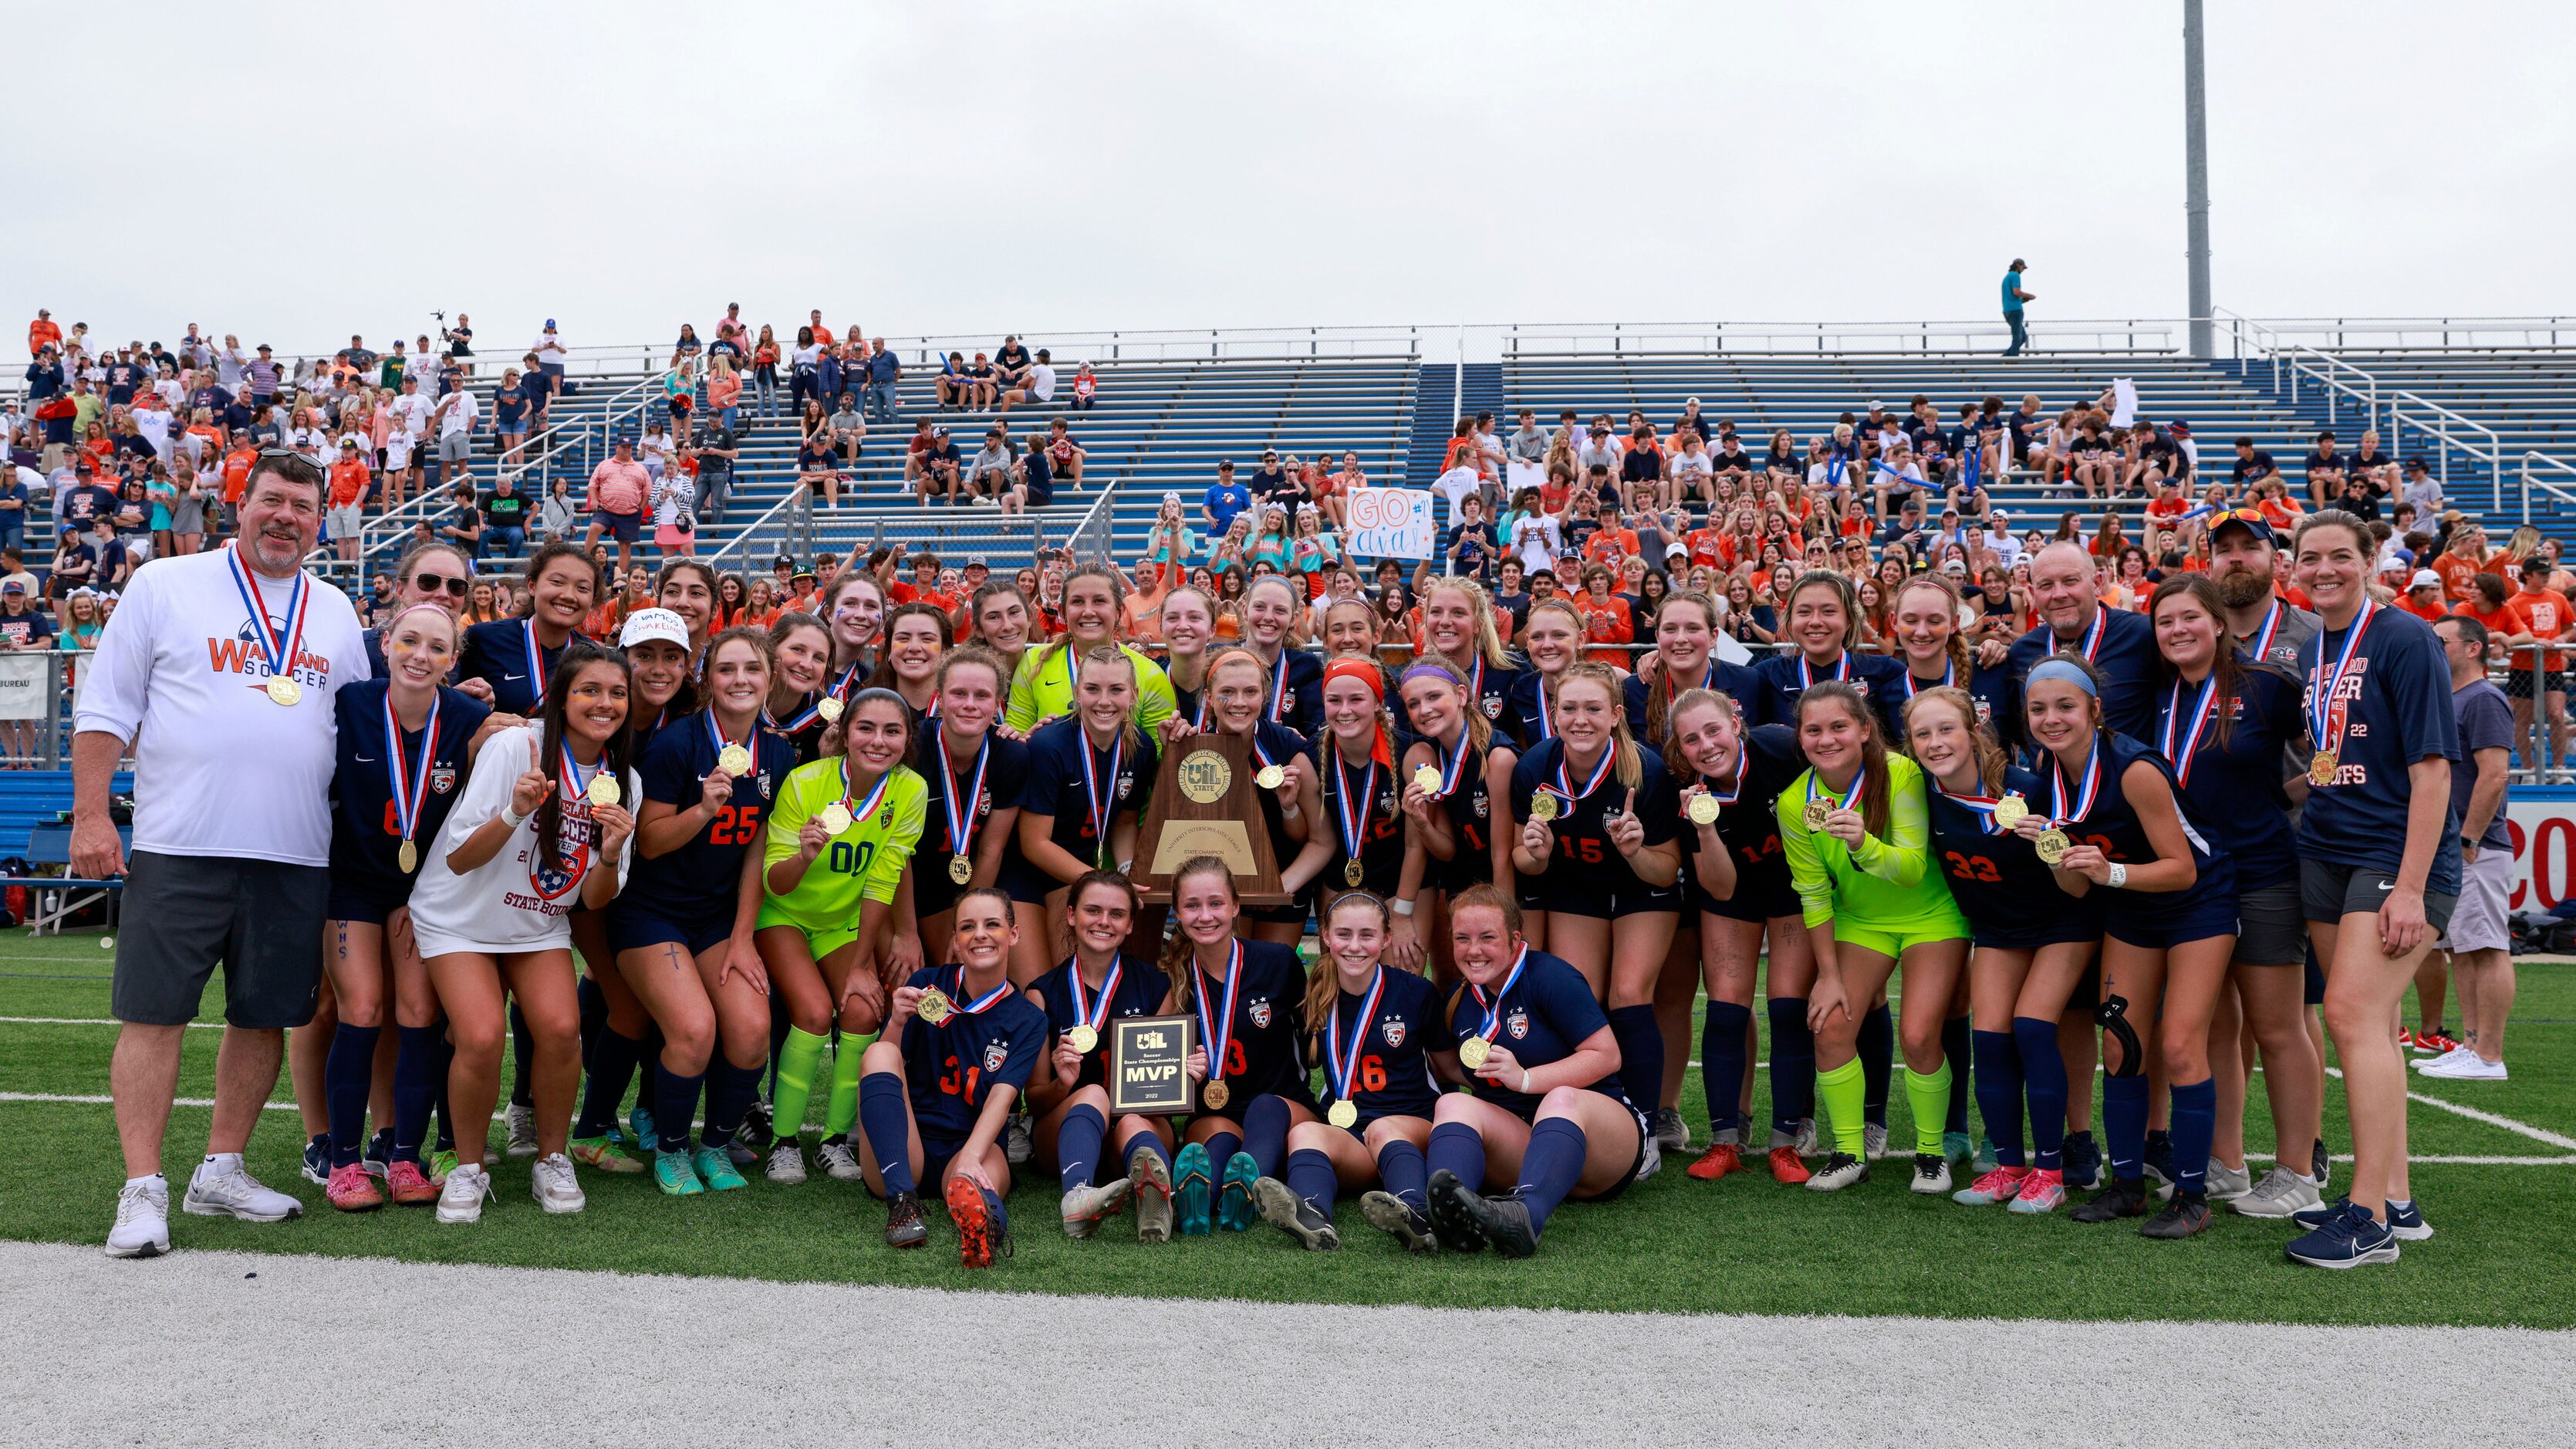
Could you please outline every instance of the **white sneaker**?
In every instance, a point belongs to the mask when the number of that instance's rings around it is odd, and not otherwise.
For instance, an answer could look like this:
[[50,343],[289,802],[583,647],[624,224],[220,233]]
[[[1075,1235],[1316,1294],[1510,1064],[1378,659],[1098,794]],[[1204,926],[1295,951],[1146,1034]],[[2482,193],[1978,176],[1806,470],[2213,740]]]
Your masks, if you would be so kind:
[[2231,1201],[2229,1205],[2237,1213],[2254,1218],[2284,1219],[2299,1211],[2321,1205],[2322,1199],[2316,1180],[2277,1165],[2248,1193]]
[[506,1155],[510,1157],[530,1157],[536,1155],[539,1149],[533,1107],[513,1104],[507,1108],[505,1116],[507,1135]]
[[2253,1189],[2249,1166],[2229,1170],[2220,1160],[2212,1157],[2205,1171],[2206,1195],[2211,1202],[2232,1201],[2245,1195]]
[[538,1159],[532,1169],[532,1195],[546,1213],[553,1214],[579,1213],[586,1208],[586,1197],[578,1182],[576,1169],[568,1156],[557,1152]]
[[168,1184],[159,1174],[129,1182],[120,1190],[115,1224],[105,1243],[106,1256],[121,1258],[140,1258],[160,1255],[169,1250],[168,1214]]
[[2508,1069],[2501,1061],[2487,1062],[2472,1051],[2462,1050],[2418,1067],[2424,1077],[2451,1080],[2503,1081],[2509,1079]]
[[238,1154],[220,1154],[207,1158],[193,1173],[183,1199],[183,1209],[193,1215],[230,1217],[251,1222],[274,1222],[301,1216],[303,1204],[291,1196],[267,1188],[248,1175]]
[[767,1158],[765,1173],[768,1181],[784,1185],[800,1185],[808,1179],[800,1142],[796,1137],[780,1137],[774,1144]]
[[863,1175],[858,1159],[844,1137],[827,1138],[818,1145],[816,1156],[828,1175],[836,1180],[847,1181],[860,1180]]
[[2412,1070],[2419,1072],[2438,1063],[2450,1062],[2464,1053],[2475,1055],[2464,1044],[2438,1056],[2412,1059],[2407,1063]]
[[443,1224],[464,1224],[479,1222],[483,1202],[492,1196],[488,1169],[478,1164],[460,1162],[447,1176],[435,1209],[436,1221]]

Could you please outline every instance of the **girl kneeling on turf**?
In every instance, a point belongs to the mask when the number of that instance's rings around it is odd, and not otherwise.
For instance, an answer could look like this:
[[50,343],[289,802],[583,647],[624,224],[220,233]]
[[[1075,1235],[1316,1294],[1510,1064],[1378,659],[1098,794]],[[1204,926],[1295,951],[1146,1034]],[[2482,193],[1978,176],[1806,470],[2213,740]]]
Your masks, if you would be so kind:
[[1312,973],[1301,1010],[1305,1032],[1326,1066],[1326,1120],[1301,1122],[1289,1131],[1285,1180],[1263,1176],[1254,1189],[1261,1216],[1315,1251],[1339,1247],[1333,1212],[1338,1187],[1380,1184],[1361,1199],[1364,1216],[1414,1252],[1430,1252],[1436,1245],[1427,1213],[1425,1149],[1442,1086],[1435,1072],[1457,1081],[1454,1045],[1436,988],[1420,974],[1385,966],[1391,918],[1384,901],[1358,890],[1333,900],[1322,936],[1329,967]]
[[580,1071],[578,1025],[568,912],[576,903],[600,910],[617,894],[628,866],[637,780],[628,767],[628,670],[622,655],[577,638],[567,642],[554,665],[540,722],[497,734],[481,747],[470,784],[426,860],[411,902],[414,931],[455,1045],[447,1089],[454,1120],[466,1125],[459,1162],[444,1183],[437,1210],[440,1222],[476,1222],[491,1188],[482,1160],[482,1134],[499,1091],[505,1024],[504,990],[521,1005],[533,1038],[533,1086],[538,1152],[531,1192],[548,1213],[580,1212],[586,1204],[566,1147]]
[[937,1181],[958,1232],[965,1267],[988,1266],[1009,1241],[1004,1201],[1012,1180],[1001,1135],[1047,1046],[1046,1014],[1010,987],[1006,966],[1017,933],[1010,897],[995,887],[968,890],[957,903],[952,965],[922,968],[892,993],[888,1033],[865,1051],[859,1098],[862,1167],[868,1188],[888,1202],[886,1242],[895,1248],[920,1247],[927,1235],[915,1184],[924,1177]]
[[1183,1235],[1206,1235],[1214,1225],[1241,1232],[1254,1220],[1254,1183],[1278,1171],[1293,1124],[1316,1120],[1296,1015],[1307,990],[1306,972],[1295,947],[1239,937],[1240,905],[1230,867],[1217,856],[1196,856],[1184,862],[1170,881],[1177,929],[1161,960],[1172,986],[1163,1011],[1195,1014],[1200,1036],[1187,1065],[1199,1102],[1174,1165],[1176,1224]]
[[[1517,906],[1501,892],[1481,885],[1462,892],[1451,908],[1454,957],[1465,980],[1446,1006],[1470,1092],[1440,1095],[1426,1147],[1428,1216],[1441,1247],[1474,1253],[1490,1242],[1503,1256],[1526,1257],[1534,1253],[1549,1215],[1567,1198],[1604,1202],[1624,1191],[1644,1163],[1645,1123],[1621,1089],[1619,1045],[1587,981],[1565,961],[1530,948],[1521,934]],[[1518,1181],[1508,1196],[1488,1197],[1480,1193],[1489,1167]]]
[[[1111,1051],[1111,1025],[1116,1019],[1158,1014],[1166,992],[1166,981],[1150,958],[1139,960],[1123,953],[1139,909],[1134,886],[1125,875],[1095,870],[1073,884],[1067,900],[1074,954],[1028,987],[1025,996],[1045,1013],[1052,1036],[1046,1066],[1034,1074],[1028,1088],[1036,1151],[1059,1164],[1063,1226],[1069,1237],[1093,1237],[1099,1222],[1116,1214],[1133,1193],[1140,1241],[1169,1241],[1172,1223],[1171,1129],[1162,1117],[1113,1114],[1106,1083]],[[1104,1161],[1120,1170],[1105,1183],[1096,1181]]]

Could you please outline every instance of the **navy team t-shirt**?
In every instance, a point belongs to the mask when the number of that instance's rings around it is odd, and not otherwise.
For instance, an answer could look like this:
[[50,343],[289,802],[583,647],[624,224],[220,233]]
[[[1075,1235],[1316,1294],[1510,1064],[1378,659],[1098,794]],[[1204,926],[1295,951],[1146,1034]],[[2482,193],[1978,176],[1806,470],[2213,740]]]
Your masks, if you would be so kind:
[[[2316,740],[2318,748],[2335,750],[2336,767],[2331,785],[2312,787],[2296,833],[2300,856],[2394,875],[2404,851],[2409,798],[2408,766],[2438,756],[2460,769],[2461,753],[2448,669],[2437,637],[2425,622],[2394,608],[2376,607],[2354,621],[2366,631],[2326,710],[2327,735]],[[2321,676],[2340,655],[2350,632],[2327,629],[2300,645],[2299,664],[2312,723],[2317,716]],[[2425,884],[2428,893],[2456,895],[2460,887],[2459,819],[2449,818]]]

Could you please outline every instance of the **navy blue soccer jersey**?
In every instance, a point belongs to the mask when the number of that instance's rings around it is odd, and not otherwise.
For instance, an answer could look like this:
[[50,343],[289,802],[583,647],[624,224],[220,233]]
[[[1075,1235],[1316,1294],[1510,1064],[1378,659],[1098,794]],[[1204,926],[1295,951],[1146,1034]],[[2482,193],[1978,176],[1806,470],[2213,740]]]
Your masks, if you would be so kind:
[[[1436,986],[1410,971],[1380,967],[1378,999],[1365,1024],[1359,1020],[1367,994],[1336,989],[1331,1030],[1313,1032],[1307,1040],[1311,1056],[1325,1068],[1321,1106],[1342,1098],[1339,1085],[1348,1069],[1349,1098],[1361,1114],[1352,1131],[1361,1131],[1380,1116],[1431,1118],[1441,1089],[1429,1063],[1432,1053],[1454,1050],[1455,1042]],[[1332,1050],[1337,1041],[1341,1054],[1337,1060]]]
[[[1699,679],[1682,683],[1675,696],[1692,688],[1705,688],[1725,693],[1735,700],[1741,713],[1748,713],[1761,688],[1760,677],[1753,668],[1712,658]],[[1632,676],[1623,683],[1624,707],[1631,732],[1637,739],[1660,749],[1666,743],[1660,731],[1650,731],[1648,721],[1651,685],[1641,677]],[[1669,698],[1667,704],[1667,724],[1669,720]]]
[[495,710],[534,719],[542,712],[544,694],[551,671],[562,650],[549,651],[534,643],[533,633],[525,620],[505,620],[467,626],[457,671],[460,678],[484,680],[491,686]]
[[1312,736],[1322,725],[1323,660],[1303,649],[1285,649],[1280,657],[1284,664],[1284,684],[1277,669],[1272,672],[1269,695],[1265,698],[1260,717],[1265,722],[1281,724],[1303,736]]
[[[403,873],[398,858],[401,841],[386,730],[388,680],[380,677],[344,686],[332,696],[336,735],[336,765],[331,787],[332,825],[330,860],[334,887],[356,892],[388,908],[407,901],[418,872]],[[429,751],[426,779],[418,782],[422,791],[411,838],[425,859],[461,791],[471,764],[470,741],[492,709],[455,689],[443,687],[438,690],[435,721],[436,741]],[[401,754],[404,766],[417,773],[429,732],[426,721],[423,730],[401,732]]]
[[[2065,892],[2036,854],[2034,843],[2012,832],[1992,829],[1990,816],[1964,804],[1930,780],[1927,772],[1930,843],[1934,859],[1978,944],[2009,948],[2072,939],[2098,932],[2098,892],[2078,898]],[[1998,797],[2018,795],[2034,810],[2041,791],[2037,775],[2015,767],[2006,769]]]
[[2150,738],[2155,727],[2161,662],[2148,616],[2133,611],[2108,609],[2097,604],[2096,618],[2073,639],[2061,639],[2044,623],[2013,642],[2006,661],[2015,716],[2003,736],[2006,744],[2028,747],[2026,724],[2020,717],[2020,686],[2032,667],[2056,652],[2085,653],[2105,680],[2101,700],[2105,722],[2112,731],[2138,739]]
[[[1403,783],[1401,767],[1374,760],[1357,767],[1346,762],[1331,735],[1318,738],[1312,757],[1322,788],[1322,818],[1308,828],[1325,830],[1333,852],[1317,880],[1325,889],[1337,891],[1357,886],[1383,898],[1392,898],[1399,886],[1406,846],[1405,821],[1399,805]],[[1353,858],[1347,845],[1355,829],[1360,841],[1361,878],[1354,884],[1346,870]],[[1411,741],[1399,737],[1393,741],[1392,757],[1400,762]],[[1351,807],[1346,823],[1345,800]]]
[[1024,1093],[1049,1044],[1047,1017],[1022,994],[1005,986],[997,1000],[981,1012],[968,1012],[973,999],[962,989],[963,968],[951,965],[916,970],[905,984],[923,988],[938,986],[956,1009],[938,1026],[913,1017],[906,1022],[902,1041],[909,1097],[926,1153],[934,1157],[952,1152],[969,1137],[990,1093],[999,1085]]
[[1088,792],[1095,781],[1108,810],[1103,829],[1114,828],[1117,817],[1136,813],[1141,808],[1159,757],[1150,736],[1140,735],[1120,747],[1104,750],[1091,748],[1077,716],[1067,716],[1042,726],[1028,738],[1028,774],[1020,809],[1053,817],[1051,841],[1083,860],[1108,865],[1104,835],[1095,831]]
[[[1557,799],[1558,814],[1550,823],[1556,844],[1546,874],[1550,882],[1575,890],[1634,890],[1644,884],[1606,835],[1606,814],[1625,807],[1630,791],[1619,781],[1615,767],[1595,787],[1568,805],[1566,785],[1581,793],[1589,780],[1559,772],[1565,760],[1563,741],[1551,738],[1520,758],[1514,772],[1510,813],[1516,825],[1531,818],[1531,801],[1544,784]],[[1635,792],[1635,806],[1643,828],[1643,844],[1650,847],[1675,840],[1680,826],[1677,788],[1654,749],[1636,746],[1643,777]]]
[[[2108,860],[2134,866],[2160,859],[2122,785],[2130,766],[2144,763],[2165,777],[2169,789],[2173,786],[2173,771],[2161,755],[2130,737],[2113,733],[2103,748],[2096,794],[2080,819],[2060,826],[2073,842],[2097,846]],[[2150,927],[2182,917],[2200,905],[2223,903],[2231,909],[2237,893],[2232,863],[2187,797],[2174,788],[2176,806],[2197,873],[2194,885],[2182,892],[2093,889],[2086,894],[2102,896],[2105,925],[2115,932],[2126,922]],[[2062,781],[2068,800],[2060,803],[2060,771],[2044,759],[2032,773],[2036,788],[2029,797],[2032,811],[2057,820],[2081,800],[2086,783],[2072,775]]]
[[[2325,725],[2314,746],[2336,756],[2332,784],[2311,788],[2296,831],[2301,856],[2394,874],[2403,855],[2410,788],[2407,767],[2420,760],[2445,757],[2456,771],[2461,765],[2456,716],[2452,707],[2449,674],[2437,636],[2425,622],[2394,608],[2370,607],[2354,623],[2364,634],[2323,712]],[[2322,675],[2333,671],[2351,633],[2323,630],[2300,645],[2299,660],[2313,730]],[[2448,820],[2426,882],[2427,892],[2456,895],[2460,888],[2459,821]]]
[[1976,709],[1976,724],[1994,729],[1999,740],[2009,743],[2012,737],[2008,725],[2016,706],[2008,668],[1974,665],[1963,678],[1954,666],[1931,678],[1914,677],[1910,666],[1896,674],[1895,685],[1880,702],[1882,725],[1893,748],[1905,740],[1905,707],[1922,690],[1948,685],[1966,690]]
[[[1734,892],[1721,901],[1702,888],[1693,864],[1686,858],[1683,873],[1690,886],[1690,897],[1698,910],[1730,919],[1764,921],[1801,913],[1802,907],[1791,880],[1775,809],[1778,795],[1808,769],[1791,726],[1765,724],[1746,731],[1741,745],[1743,759],[1731,788],[1701,779],[1722,804],[1715,832],[1733,858],[1738,877]],[[1685,844],[1696,844],[1696,828],[1691,828]]]
[[1547,677],[1535,667],[1517,671],[1508,689],[1498,727],[1523,754],[1554,733],[1544,700]]
[[949,759],[935,720],[921,729],[912,765],[927,785],[923,835],[916,849],[912,869],[914,910],[918,916],[932,916],[949,909],[965,888],[950,875],[950,860],[957,855],[976,856],[984,841],[984,831],[995,811],[1018,808],[1027,786],[1030,766],[1030,746],[988,729],[981,749],[982,788],[975,797],[964,842],[955,838],[948,803],[974,787],[979,763],[974,758],[960,768]]
[[1747,719],[1751,723],[1796,725],[1796,703],[1809,685],[1839,679],[1852,684],[1883,713],[1886,694],[1901,690],[1900,677],[1907,671],[1900,659],[1847,652],[1831,664],[1819,666],[1794,653],[1772,655],[1755,666],[1756,687]]
[[[792,749],[784,739],[754,728],[749,739],[734,742],[754,751],[754,768],[734,780],[729,801],[680,848],[655,857],[638,848],[627,884],[617,899],[618,908],[641,910],[677,923],[708,926],[732,920],[738,906],[744,854],[764,843],[770,810],[795,763]],[[702,711],[661,729],[645,749],[636,766],[644,798],[688,812],[703,798],[703,780],[717,771],[721,746],[710,714]]]
[[[1462,981],[1449,998],[1453,1042],[1483,1033],[1490,1020],[1493,1043],[1508,1050],[1521,1067],[1534,1069],[1563,1059],[1608,1024],[1606,1014],[1580,972],[1560,958],[1532,949],[1527,952],[1519,978],[1512,982],[1508,969],[1495,984],[1498,996]],[[1524,1094],[1503,1083],[1470,1076],[1472,1093],[1527,1120],[1533,1118],[1543,1094]],[[1588,1086],[1624,1104],[1627,1100],[1615,1069]]]
[[[2285,751],[2306,737],[2299,688],[2290,679],[2267,668],[2243,668],[2222,745],[2214,698],[2203,704],[2203,690],[2178,680],[2169,685],[2159,709],[2158,750],[2171,762],[2184,799],[2232,860],[2240,892],[2272,886],[2297,879],[2297,852],[2290,820],[2290,803],[2283,785]],[[2194,720],[2205,720],[2194,740]]]
[[[1493,868],[1492,850],[1493,804],[1485,773],[1490,748],[1480,752],[1462,731],[1460,746],[1468,758],[1459,763],[1455,787],[1438,801],[1449,822],[1453,840],[1453,856],[1449,861],[1427,860],[1426,885],[1454,892],[1476,884],[1492,884]],[[1419,740],[1431,749],[1434,763],[1445,767],[1453,761],[1436,740]],[[1491,747],[1509,748],[1509,742],[1498,733],[1492,737]]]
[[[1106,1007],[1102,1002],[1103,993],[1085,984],[1081,995],[1098,1038],[1095,1048],[1084,1057],[1077,1086],[1105,1085],[1111,1043],[1107,1023],[1115,1019],[1156,1015],[1169,987],[1169,979],[1153,962],[1122,954],[1112,965],[1115,981],[1104,980]],[[1076,1009],[1073,978],[1078,964],[1070,958],[1036,980],[1029,989],[1040,997],[1050,1034],[1048,1050],[1051,1056],[1055,1040],[1086,1020]]]
[[1223,977],[1198,968],[1190,1010],[1200,1014],[1200,1044],[1209,1052],[1210,1080],[1225,1080],[1230,1095],[1221,1115],[1239,1118],[1254,1097],[1273,1092],[1299,1103],[1312,1103],[1307,1064],[1301,1051],[1303,1028],[1300,1018],[1306,981],[1304,963],[1293,946],[1238,939],[1243,956],[1226,1045],[1221,1057],[1206,1026],[1221,1018],[1226,993]]

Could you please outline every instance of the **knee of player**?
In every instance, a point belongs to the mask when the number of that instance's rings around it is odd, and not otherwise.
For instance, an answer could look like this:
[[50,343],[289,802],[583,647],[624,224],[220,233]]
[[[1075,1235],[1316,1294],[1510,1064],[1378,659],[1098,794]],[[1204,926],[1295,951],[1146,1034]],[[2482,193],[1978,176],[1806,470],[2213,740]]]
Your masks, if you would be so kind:
[[881,1039],[869,1046],[861,1059],[862,1073],[871,1074],[882,1072],[903,1076],[904,1066],[902,1051],[896,1043]]
[[1321,1122],[1301,1122],[1291,1127],[1287,1137],[1287,1146],[1291,1151],[1304,1150],[1326,1150],[1326,1132],[1341,1130],[1329,1128]]
[[1105,1088],[1097,1083],[1076,1088],[1066,1099],[1066,1106],[1088,1106],[1101,1113],[1105,1120],[1110,1112],[1110,1099]]
[[1433,1120],[1435,1124],[1464,1123],[1469,1121],[1471,1108],[1469,1104],[1476,1100],[1467,1094],[1443,1092],[1435,1105]]

